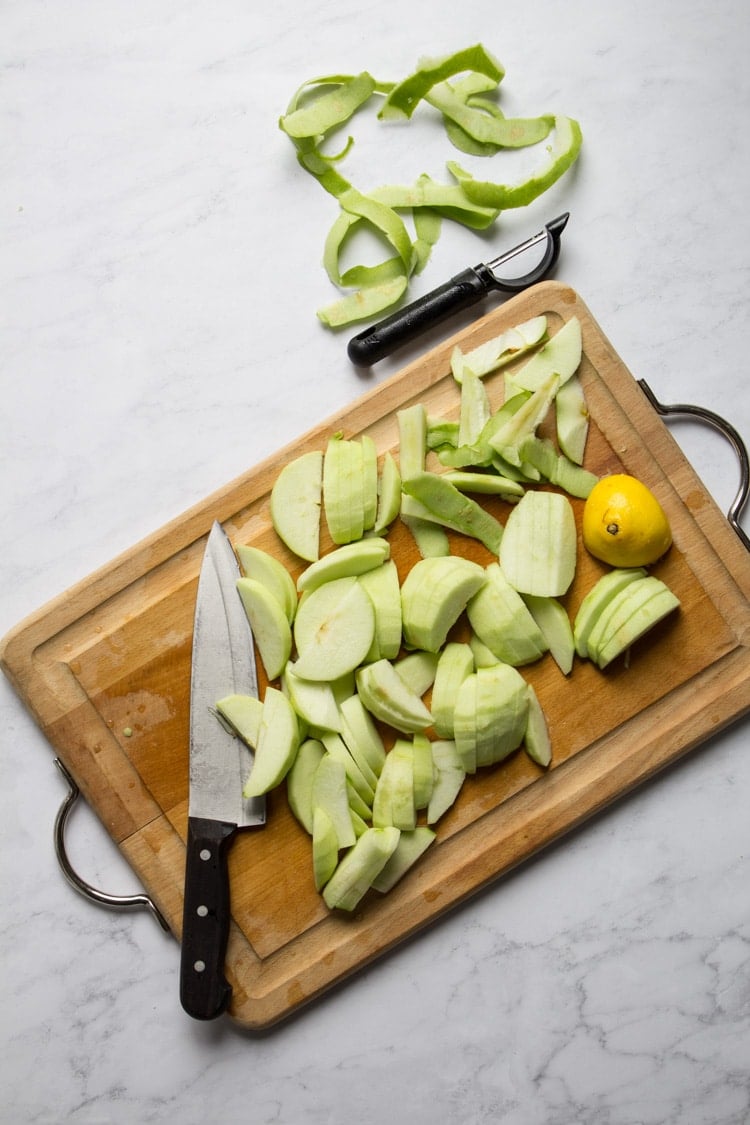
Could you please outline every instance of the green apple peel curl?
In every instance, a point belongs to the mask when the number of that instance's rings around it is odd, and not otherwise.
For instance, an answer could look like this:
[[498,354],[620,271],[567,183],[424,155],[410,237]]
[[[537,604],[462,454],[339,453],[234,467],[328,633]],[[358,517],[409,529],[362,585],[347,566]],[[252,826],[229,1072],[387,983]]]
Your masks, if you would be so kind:
[[[527,205],[553,185],[576,160],[583,140],[579,124],[570,117],[546,114],[533,118],[506,118],[492,98],[506,73],[501,63],[479,43],[445,56],[420,60],[414,72],[397,82],[383,82],[365,70],[355,75],[338,74],[311,79],[297,88],[278,124],[295,146],[299,163],[338,203],[341,210],[325,241],[323,264],[330,282],[340,290],[352,290],[316,311],[323,325],[333,329],[373,317],[396,305],[407,292],[411,278],[426,267],[445,218],[474,230],[486,230],[495,223],[502,210]],[[423,173],[412,186],[386,185],[364,192],[357,189],[339,170],[354,145],[351,135],[334,156],[324,151],[324,144],[377,96],[383,99],[376,119],[385,122],[409,122],[422,102],[439,114],[452,146],[472,156],[493,157],[505,150],[540,145],[552,134],[542,167],[517,183],[507,184],[478,179],[451,161],[446,166],[456,182],[442,184]],[[375,265],[356,265],[342,272],[341,257],[353,233],[366,230],[393,252]],[[405,223],[408,217],[414,229],[413,237]]]

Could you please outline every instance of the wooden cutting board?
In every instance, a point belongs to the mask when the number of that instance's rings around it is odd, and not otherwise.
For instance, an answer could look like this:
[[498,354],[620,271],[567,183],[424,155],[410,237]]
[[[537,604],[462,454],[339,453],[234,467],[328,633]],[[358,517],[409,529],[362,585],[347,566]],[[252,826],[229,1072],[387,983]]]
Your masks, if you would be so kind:
[[[674,546],[655,570],[681,598],[681,610],[604,673],[578,658],[570,676],[564,678],[550,656],[524,670],[546,712],[554,748],[552,766],[544,772],[520,752],[506,763],[468,778],[454,808],[439,822],[437,842],[389,896],[370,892],[353,916],[330,914],[313,888],[309,839],[288,810],[283,788],[269,795],[267,827],[238,834],[229,855],[233,919],[227,958],[233,993],[231,1016],[247,1029],[270,1026],[408,937],[747,712],[750,707],[750,557],[576,292],[550,281],[515,297],[216,493],[25,620],[4,639],[0,653],[3,670],[166,919],[180,939],[187,808],[189,675],[195,591],[206,537],[214,519],[222,522],[235,544],[252,543],[278,555],[296,576],[302,566],[279,543],[269,518],[269,493],[280,464],[305,450],[323,448],[329,433],[372,434],[380,454],[398,448],[397,410],[422,401],[431,416],[457,417],[459,396],[448,362],[455,342],[466,350],[533,316],[546,314],[552,334],[573,314],[582,320],[584,352],[581,373],[592,420],[585,464],[597,473],[625,470],[645,480],[661,501],[673,526]],[[580,549],[577,576],[565,602],[571,615],[604,568]],[[402,576],[418,556],[408,531],[396,524],[391,549]],[[452,535],[452,550],[489,562],[483,547]],[[502,401],[502,373],[486,380],[493,403]],[[503,520],[509,509],[496,500],[496,512]],[[579,522],[583,502],[573,501]]]

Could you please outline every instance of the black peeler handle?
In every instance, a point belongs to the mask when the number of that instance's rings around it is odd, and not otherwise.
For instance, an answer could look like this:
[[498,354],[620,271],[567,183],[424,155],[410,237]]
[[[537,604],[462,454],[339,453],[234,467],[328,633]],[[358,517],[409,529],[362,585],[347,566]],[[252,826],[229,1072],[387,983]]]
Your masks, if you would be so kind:
[[369,366],[448,317],[473,305],[486,296],[495,285],[494,276],[485,264],[464,270],[438,287],[351,339],[347,348],[349,358],[358,366]]

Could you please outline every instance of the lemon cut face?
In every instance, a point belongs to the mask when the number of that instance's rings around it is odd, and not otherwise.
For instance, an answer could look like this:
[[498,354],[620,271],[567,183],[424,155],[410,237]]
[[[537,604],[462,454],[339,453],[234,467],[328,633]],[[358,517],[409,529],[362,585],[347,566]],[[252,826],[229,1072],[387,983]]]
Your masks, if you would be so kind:
[[600,479],[589,495],[584,506],[582,530],[584,546],[595,557],[615,567],[637,567],[652,564],[663,556],[672,544],[671,529],[667,517],[655,496],[640,480],[627,474],[613,474]]

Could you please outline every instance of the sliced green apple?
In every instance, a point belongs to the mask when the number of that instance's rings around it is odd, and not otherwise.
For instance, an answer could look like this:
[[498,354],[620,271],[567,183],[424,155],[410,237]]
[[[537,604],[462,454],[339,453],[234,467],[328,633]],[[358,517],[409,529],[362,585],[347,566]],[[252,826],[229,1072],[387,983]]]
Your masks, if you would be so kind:
[[470,600],[485,582],[485,569],[478,564],[458,556],[448,556],[443,558],[423,559],[417,562],[406,577],[401,589],[403,633],[406,644],[430,652],[438,652],[446,640],[448,632],[456,622]]
[[550,653],[564,675],[568,675],[572,669],[575,652],[575,645],[572,627],[566,609],[557,599],[526,594],[523,599],[540,629]]
[[529,683],[528,688],[528,711],[526,727],[524,735],[524,748],[528,756],[536,763],[544,768],[550,766],[552,755],[552,748],[547,721],[534,688]]
[[237,693],[226,696],[216,702],[216,709],[219,715],[228,725],[246,744],[254,749],[257,747],[263,712],[263,702],[255,696]]
[[417,826],[413,831],[401,831],[396,848],[379,874],[373,880],[371,885],[373,889],[381,893],[388,893],[416,863],[436,839],[436,833],[427,826]]
[[313,829],[313,781],[317,768],[326,751],[318,739],[307,738],[300,745],[294,761],[286,777],[287,798],[294,816],[311,836]]
[[441,739],[449,739],[453,737],[453,717],[457,692],[464,679],[474,671],[474,655],[469,645],[464,642],[448,642],[439,654],[432,691],[431,706],[435,730]]
[[327,582],[344,577],[360,575],[382,564],[390,556],[390,543],[382,537],[372,537],[345,544],[332,550],[303,570],[297,581],[296,587],[299,592],[312,591]]
[[288,548],[300,558],[311,562],[318,558],[319,552],[323,457],[322,451],[314,450],[300,455],[282,468],[274,483],[270,498],[271,519],[276,532]]
[[465,772],[454,741],[450,739],[440,739],[432,742],[432,752],[435,775],[432,792],[427,810],[427,825],[435,824],[453,805],[465,781]]
[[237,588],[252,629],[253,636],[269,680],[275,680],[280,675],[289,659],[292,646],[292,633],[288,617],[275,595],[260,581],[246,577],[242,577],[237,580]]
[[353,911],[370,888],[397,847],[400,836],[399,829],[389,826],[382,828],[371,827],[359,837],[354,845],[343,857],[322,892],[324,900],[329,908]]
[[365,659],[371,661],[382,658],[391,659],[395,658],[401,646],[402,622],[399,576],[395,562],[389,558],[380,565],[358,576],[358,581],[371,600],[374,612],[374,634],[372,643]]
[[485,583],[469,601],[467,607],[467,615],[474,633],[496,658],[493,662],[502,661],[516,666],[531,663],[539,659],[547,650],[544,636],[518,591],[509,582],[502,567],[497,562],[487,565]]
[[432,716],[420,697],[410,690],[400,677],[390,661],[382,659],[371,664],[360,667],[356,674],[357,688],[363,704],[374,717],[405,733],[413,733],[426,730],[432,723]]
[[299,655],[295,665],[296,674],[304,679],[333,681],[358,667],[367,654],[373,641],[375,626],[375,613],[370,599],[354,575],[328,582],[307,594],[300,602],[294,624],[294,637]]
[[303,679],[297,673],[295,666],[292,662],[288,662],[282,674],[282,688],[288,696],[297,715],[312,728],[319,731],[325,730],[336,731],[340,729],[340,713],[330,682],[321,680],[317,681]]
[[495,517],[470,497],[463,493],[441,474],[427,471],[414,474],[402,482],[403,492],[415,502],[408,509],[409,513],[424,520],[436,522],[445,527],[478,540],[494,554],[498,553],[503,533],[502,525]]
[[355,693],[340,702],[341,733],[352,754],[358,759],[358,755],[362,755],[375,775],[380,776],[386,753],[382,737],[373,718],[364,705],[360,697]]
[[561,452],[574,463],[580,466],[583,462],[589,427],[589,414],[584,390],[580,376],[577,372],[559,388],[555,401],[556,415],[556,429],[558,442]]
[[563,494],[541,489],[529,491],[511,511],[506,522],[500,558],[503,571],[509,583],[521,593],[547,597],[559,597],[566,593],[575,575],[577,551],[577,532],[573,510],[569,500]]
[[313,812],[312,847],[313,871],[316,890],[320,891],[325,885],[333,874],[338,863],[339,843],[335,828],[327,812],[319,805]]
[[624,588],[636,580],[645,577],[647,573],[644,568],[615,568],[602,575],[584,597],[576,614],[573,624],[574,641],[578,655],[585,659],[588,655],[588,640],[592,630],[607,606]]
[[261,721],[252,769],[243,787],[243,796],[247,798],[262,795],[274,788],[282,781],[292,767],[299,745],[299,729],[297,717],[287,697],[278,689],[269,686],[264,695]]
[[338,845],[342,849],[352,846],[356,840],[356,836],[349,807],[346,776],[344,765],[326,752],[322,757],[314,773],[312,785],[312,808],[320,807],[325,810],[335,829]]
[[255,580],[266,586],[278,601],[291,625],[297,607],[297,595],[294,581],[286,567],[274,556],[259,548],[249,545],[237,546],[237,554],[244,576]]
[[582,354],[582,334],[580,320],[574,315],[561,326],[559,330],[516,372],[510,378],[513,388],[527,390],[534,392],[553,374],[557,376],[561,385],[574,375],[580,365]]

